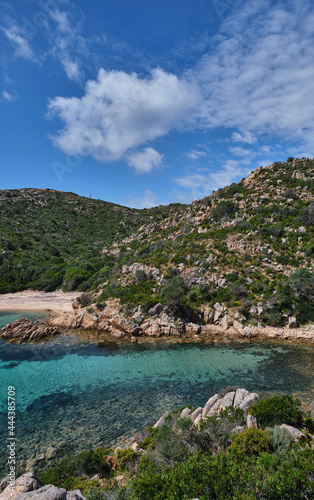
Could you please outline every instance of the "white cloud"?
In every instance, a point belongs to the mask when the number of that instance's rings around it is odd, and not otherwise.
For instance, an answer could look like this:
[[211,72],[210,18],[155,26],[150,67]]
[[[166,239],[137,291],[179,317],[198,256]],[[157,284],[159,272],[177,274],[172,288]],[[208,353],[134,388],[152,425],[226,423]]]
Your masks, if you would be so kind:
[[128,206],[134,208],[150,208],[159,205],[160,203],[158,199],[157,195],[148,189],[146,189],[141,196],[137,197],[130,195],[126,197],[125,196],[124,202]]
[[206,174],[192,174],[183,176],[175,179],[176,184],[186,189],[190,190],[189,199],[197,199],[203,197],[212,193],[213,191],[231,184],[233,182],[238,178],[246,175],[251,171],[246,167],[249,163],[248,161],[228,160],[222,165],[220,169],[214,172],[210,171]]
[[79,63],[77,61],[73,61],[69,60],[68,55],[64,54],[66,55],[60,55],[60,59],[65,71],[67,76],[70,80],[79,81],[81,78],[81,71]]
[[232,136],[232,140],[250,143],[254,143],[254,137],[264,134],[282,139],[302,142],[313,152],[314,118],[314,95],[313,91],[314,71],[314,12],[309,0],[289,1],[276,6],[268,0],[261,2],[253,0],[241,5],[241,9],[234,10],[222,25],[221,36],[216,38],[214,49],[202,58],[197,68],[193,68],[189,71],[203,90],[204,102],[200,115],[200,126],[211,129],[218,127],[238,129]]
[[31,48],[27,39],[23,35],[19,27],[14,24],[9,28],[2,28],[3,31],[8,40],[12,43],[15,49],[14,54],[15,57],[19,57],[30,60],[35,61],[36,59],[32,49]]
[[200,158],[202,157],[206,157],[207,155],[207,153],[206,152],[193,149],[188,153],[185,155],[190,159],[195,160]]
[[157,151],[150,147],[146,147],[142,152],[132,153],[127,156],[127,164],[135,169],[136,173],[141,174],[148,173],[155,167],[161,164],[162,160],[162,156]]
[[10,93],[5,90],[3,90],[2,93],[2,101],[7,102],[12,102],[16,99],[16,95],[14,95]]
[[256,155],[256,153],[248,149],[240,147],[229,147],[229,150],[233,155],[244,158],[252,157]]
[[256,136],[250,132],[248,131],[246,131],[242,134],[237,132],[233,132],[231,139],[234,142],[244,142],[250,144],[252,144],[256,142],[257,140]]
[[87,81],[84,97],[78,98],[56,97],[49,102],[49,116],[58,116],[63,122],[64,126],[53,139],[54,144],[59,147],[67,154],[91,155],[97,160],[108,162],[122,158],[132,149],[146,142],[165,135],[173,128],[181,128],[189,122],[188,117],[200,102],[200,96],[196,85],[158,68],[151,71],[150,77],[140,78],[136,73],[128,74],[122,71],[106,71],[102,68],[98,74],[97,80]]

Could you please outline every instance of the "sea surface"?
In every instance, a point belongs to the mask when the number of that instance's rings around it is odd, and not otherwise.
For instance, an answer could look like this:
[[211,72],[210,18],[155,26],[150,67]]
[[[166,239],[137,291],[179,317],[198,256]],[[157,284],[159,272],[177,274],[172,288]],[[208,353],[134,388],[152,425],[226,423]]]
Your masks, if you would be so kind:
[[[69,333],[60,335],[52,340],[20,345],[10,344],[0,340],[0,374],[1,388],[0,411],[0,449],[5,451],[8,436],[7,421],[7,388],[12,385],[16,391],[16,428],[18,464],[46,451],[49,446],[57,446],[62,440],[67,442],[61,453],[75,452],[101,445],[109,447],[125,436],[130,436],[149,425],[153,425],[165,410],[173,410],[188,404],[195,406],[203,406],[209,397],[228,385],[238,385],[255,392],[285,392],[296,395],[307,405],[314,397],[313,367],[314,363],[314,348],[306,345],[274,342],[260,342],[178,343],[159,341],[132,344],[128,341],[116,342],[103,339],[88,341],[85,337]],[[0,315],[0,327],[20,317],[43,318],[43,313],[2,313]],[[6,474],[6,457],[5,452],[0,455],[0,477]]]

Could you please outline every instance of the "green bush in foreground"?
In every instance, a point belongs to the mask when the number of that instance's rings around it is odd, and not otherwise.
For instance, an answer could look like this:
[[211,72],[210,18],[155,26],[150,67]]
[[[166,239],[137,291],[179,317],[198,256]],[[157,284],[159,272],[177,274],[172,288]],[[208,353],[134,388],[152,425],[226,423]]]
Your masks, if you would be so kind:
[[[234,435],[233,429],[245,423],[243,411],[238,408],[229,407],[210,417],[198,427],[194,426],[190,418],[180,418],[182,408],[172,412],[166,417],[165,422],[160,428],[146,428],[146,437],[141,444],[142,451],[136,452],[130,449],[113,451],[100,448],[63,459],[56,467],[45,472],[41,478],[46,484],[51,483],[69,490],[80,489],[88,500],[190,500],[195,497],[201,500],[287,500],[314,499],[314,450],[310,435],[306,444],[297,444],[288,432],[277,425],[266,430],[251,428]],[[293,425],[303,420],[299,401],[285,395],[272,397],[265,401],[261,401],[250,408],[263,426],[269,426],[271,421],[286,422]],[[304,416],[304,424],[309,429],[313,423],[311,418]],[[119,485],[115,478],[120,474],[124,475],[124,486]],[[95,473],[99,474],[101,480],[91,480]]]
[[253,416],[257,418],[259,425],[263,430],[266,427],[271,427],[277,424],[285,423],[292,426],[299,428],[302,426],[303,419],[300,407],[300,401],[289,395],[284,395],[282,396],[274,396],[264,401],[259,401],[250,407],[249,411]]

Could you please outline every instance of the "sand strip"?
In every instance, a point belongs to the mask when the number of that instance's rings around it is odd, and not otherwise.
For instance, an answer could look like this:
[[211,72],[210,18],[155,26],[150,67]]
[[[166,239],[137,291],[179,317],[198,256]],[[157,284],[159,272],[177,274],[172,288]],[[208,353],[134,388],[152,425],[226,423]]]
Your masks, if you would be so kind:
[[24,310],[27,311],[43,311],[50,310],[57,313],[72,311],[71,301],[80,295],[80,292],[71,292],[65,293],[61,291],[49,292],[47,293],[39,291],[33,291],[27,290],[21,292],[4,294],[0,295],[0,311]]

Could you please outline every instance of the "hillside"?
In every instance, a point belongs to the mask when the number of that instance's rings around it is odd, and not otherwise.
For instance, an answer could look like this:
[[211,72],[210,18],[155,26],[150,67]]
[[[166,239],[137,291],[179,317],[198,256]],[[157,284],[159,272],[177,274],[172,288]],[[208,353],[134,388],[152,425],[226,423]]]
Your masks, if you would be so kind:
[[87,289],[93,286],[95,281],[104,279],[108,269],[114,265],[114,259],[103,257],[101,253],[103,246],[120,240],[133,232],[142,225],[162,219],[169,213],[171,207],[159,207],[148,210],[139,210],[123,207],[112,203],[81,197],[75,194],[51,190],[30,189],[0,190],[0,293],[13,292],[29,288],[47,291],[52,291],[62,286],[64,290]]
[[102,310],[110,297],[119,299],[126,317],[133,317],[140,305],[140,314],[145,317],[155,305],[177,320],[209,323],[214,303],[220,303],[238,312],[238,319],[253,324],[261,323],[277,326],[285,324],[293,315],[300,324],[314,320],[313,300],[314,296],[313,271],[314,246],[313,233],[314,209],[314,160],[289,158],[287,162],[277,163],[256,170],[237,184],[233,184],[189,205],[173,205],[146,210],[134,210],[97,200],[86,199],[70,193],[26,189],[0,192],[1,221],[0,254],[0,289],[1,293],[28,288],[50,290],[60,287],[68,291],[77,289],[81,291],[102,290],[95,301],[94,312]]

